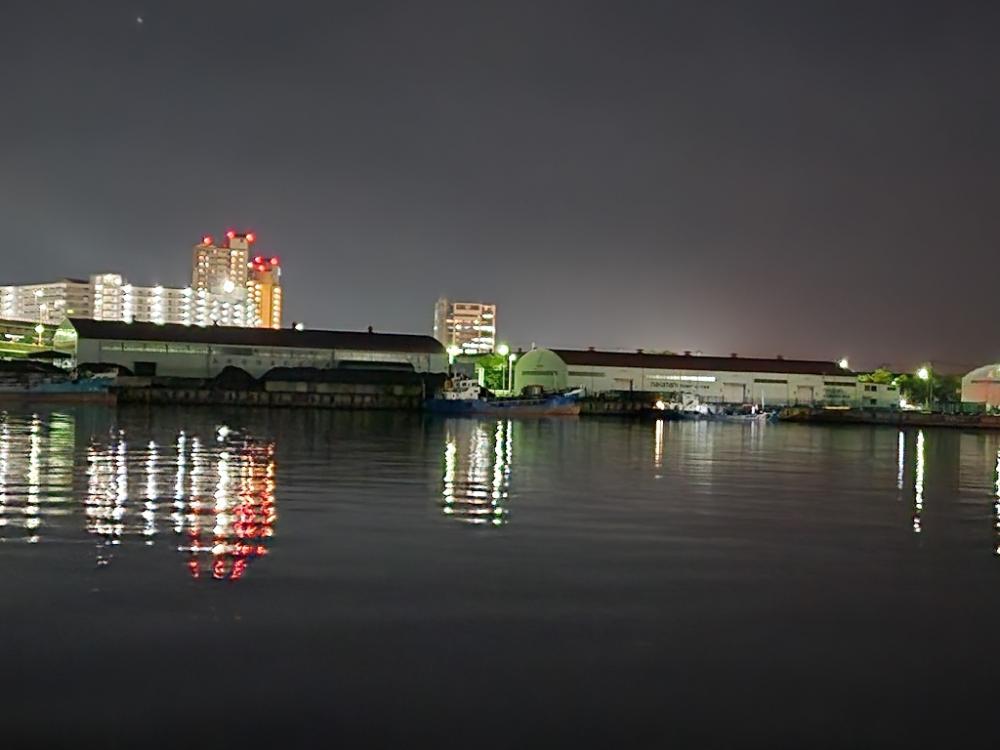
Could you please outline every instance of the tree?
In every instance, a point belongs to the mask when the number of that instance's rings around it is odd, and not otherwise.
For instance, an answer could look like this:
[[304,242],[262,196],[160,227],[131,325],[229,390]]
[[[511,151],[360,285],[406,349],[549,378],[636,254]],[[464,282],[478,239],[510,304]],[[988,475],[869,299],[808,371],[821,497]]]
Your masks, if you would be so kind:
[[503,390],[507,374],[507,359],[497,354],[484,354],[466,355],[462,354],[456,358],[456,362],[473,364],[477,370],[483,370],[483,383],[486,388],[492,391]]
[[961,378],[956,375],[937,374],[930,371],[929,380],[924,380],[912,373],[901,373],[896,380],[900,393],[910,404],[925,404],[928,399],[928,387],[930,387],[931,398],[934,405],[958,403],[961,399]]
[[863,382],[881,384],[891,384],[896,380],[897,375],[884,367],[880,367],[874,371],[869,373],[861,373],[858,378],[859,382]]

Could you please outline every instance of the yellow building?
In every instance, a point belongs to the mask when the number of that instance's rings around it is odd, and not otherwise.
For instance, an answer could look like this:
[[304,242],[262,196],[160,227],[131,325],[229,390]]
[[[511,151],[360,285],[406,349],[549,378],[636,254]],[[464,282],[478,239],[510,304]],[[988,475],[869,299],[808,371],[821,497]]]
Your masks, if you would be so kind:
[[282,289],[280,283],[281,268],[279,258],[275,257],[267,258],[256,256],[248,267],[248,278],[246,282],[248,310],[257,327],[281,328],[282,310]]

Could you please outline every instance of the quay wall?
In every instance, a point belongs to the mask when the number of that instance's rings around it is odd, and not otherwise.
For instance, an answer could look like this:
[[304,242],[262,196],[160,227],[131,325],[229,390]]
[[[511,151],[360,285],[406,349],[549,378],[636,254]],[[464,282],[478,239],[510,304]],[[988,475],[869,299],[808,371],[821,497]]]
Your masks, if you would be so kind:
[[949,427],[969,429],[1000,429],[1000,415],[920,412],[911,411],[859,409],[835,410],[798,407],[790,407],[779,412],[779,420],[791,422],[827,424],[851,424],[882,425],[898,427]]
[[226,377],[211,379],[120,376],[114,391],[120,404],[280,407],[357,410],[421,410],[425,395],[440,386],[437,376],[410,372],[388,372],[293,370],[283,371],[274,371],[265,379],[255,379],[243,373],[229,372]]
[[125,386],[117,389],[117,403],[122,404],[233,406],[262,407],[297,407],[366,410],[374,409],[397,410],[418,410],[422,408],[423,396],[420,388],[401,386],[378,386],[346,385],[340,388],[302,389],[297,388],[256,390],[236,389],[212,389],[189,387],[155,387]]

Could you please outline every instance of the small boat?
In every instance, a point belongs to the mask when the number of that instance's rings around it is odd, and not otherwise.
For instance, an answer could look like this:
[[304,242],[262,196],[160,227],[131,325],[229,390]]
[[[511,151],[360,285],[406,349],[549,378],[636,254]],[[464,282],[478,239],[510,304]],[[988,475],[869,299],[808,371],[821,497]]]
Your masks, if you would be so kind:
[[15,375],[7,373],[0,374],[0,402],[22,401],[33,402],[94,403],[114,403],[115,399],[110,387],[115,383],[113,378],[98,376],[75,378],[68,374],[46,374],[22,372]]
[[542,394],[536,397],[526,397],[502,398],[484,396],[479,383],[473,379],[457,376],[447,380],[439,396],[425,400],[425,409],[433,413],[453,415],[517,417],[571,416],[580,414],[579,391],[554,394]]

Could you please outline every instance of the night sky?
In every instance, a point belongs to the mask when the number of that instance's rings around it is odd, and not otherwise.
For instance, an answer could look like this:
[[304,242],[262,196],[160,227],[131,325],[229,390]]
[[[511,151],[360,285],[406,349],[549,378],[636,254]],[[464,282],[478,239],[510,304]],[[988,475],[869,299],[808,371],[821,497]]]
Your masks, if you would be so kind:
[[252,228],[263,251],[283,256],[287,319],[323,327],[429,332],[437,296],[497,301],[502,337],[517,345],[625,347],[831,358],[848,354],[853,366],[913,366],[924,359],[954,371],[1000,358],[997,285],[1000,224],[1000,3],[842,2],[397,2],[73,2],[7,0],[0,11],[0,213],[7,284],[118,270],[137,283],[186,284],[192,246],[203,234]]

